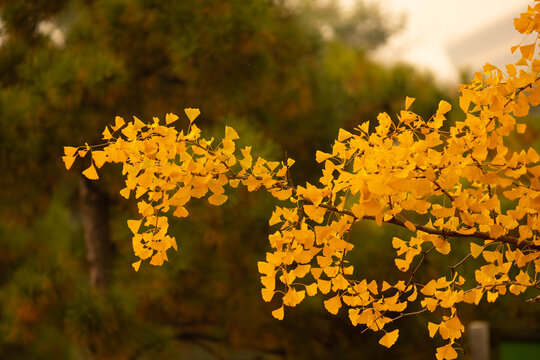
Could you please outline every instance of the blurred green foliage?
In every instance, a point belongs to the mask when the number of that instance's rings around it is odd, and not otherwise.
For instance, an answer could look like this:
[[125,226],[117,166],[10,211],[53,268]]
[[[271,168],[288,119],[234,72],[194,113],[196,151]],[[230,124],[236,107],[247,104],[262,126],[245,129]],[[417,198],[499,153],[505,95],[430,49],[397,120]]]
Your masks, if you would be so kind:
[[[0,257],[0,353],[3,358],[143,359],[166,358],[214,359],[285,359],[372,358],[383,351],[385,357],[428,359],[434,350],[423,327],[416,327],[414,318],[401,336],[400,345],[390,350],[380,349],[375,338],[350,325],[345,317],[327,315],[320,298],[311,299],[278,322],[269,315],[274,305],[262,302],[257,266],[267,248],[268,224],[274,203],[266,195],[239,190],[226,205],[218,208],[194,202],[189,220],[173,221],[172,229],[179,242],[179,252],[169,254],[170,262],[159,269],[143,265],[138,274],[132,271],[131,237],[124,220],[136,210],[114,195],[110,234],[116,247],[110,286],[99,294],[89,287],[80,215],[76,205],[76,172],[64,172],[60,159],[63,145],[99,142],[99,133],[117,115],[147,119],[170,112],[181,113],[184,107],[200,107],[202,114],[199,124],[210,134],[221,134],[225,124],[233,124],[246,144],[254,144],[254,153],[277,161],[289,156],[298,160],[291,173],[296,183],[317,181],[318,171],[313,158],[316,149],[328,150],[340,127],[351,128],[385,110],[393,115],[403,108],[405,95],[416,97],[414,111],[427,117],[436,110],[439,100],[455,97],[435,85],[431,77],[404,65],[384,67],[369,59],[369,52],[384,42],[393,31],[377,8],[361,4],[351,16],[343,18],[335,8],[319,7],[312,1],[293,6],[286,1],[202,0],[171,1],[125,0],[0,1],[4,27],[0,55],[0,188],[0,235],[3,247]],[[395,235],[394,229],[364,224],[356,230],[358,268],[374,277],[383,278],[393,265],[391,243],[378,241]],[[118,176],[104,171],[101,185],[114,194],[122,187]],[[44,20],[61,33],[61,41],[54,41],[43,28]],[[321,32],[321,22],[333,36]]]

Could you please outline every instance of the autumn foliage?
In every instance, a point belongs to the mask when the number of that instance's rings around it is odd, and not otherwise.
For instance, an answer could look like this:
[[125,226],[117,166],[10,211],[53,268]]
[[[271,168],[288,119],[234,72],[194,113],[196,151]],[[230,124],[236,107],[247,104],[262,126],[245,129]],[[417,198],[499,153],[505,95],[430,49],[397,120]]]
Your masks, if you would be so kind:
[[[330,153],[317,151],[316,160],[323,169],[318,184],[295,185],[290,175],[294,160],[288,158],[280,162],[251,157],[251,145],[237,150],[238,133],[227,125],[223,139],[206,139],[194,122],[200,113],[198,109],[185,109],[188,121],[181,131],[177,114],[167,114],[163,122],[156,117],[148,124],[136,118],[128,122],[119,117],[103,131],[104,144],[65,148],[64,162],[68,170],[77,157],[91,156],[91,165],[82,173],[90,179],[98,179],[97,170],[107,163],[121,163],[126,186],[119,192],[124,198],[136,198],[139,215],[127,223],[131,230],[134,253],[140,259],[132,264],[136,271],[146,259],[153,265],[162,265],[170,248],[177,249],[177,240],[168,233],[168,216],[189,217],[188,203],[194,198],[206,198],[211,205],[219,206],[228,200],[229,188],[244,186],[250,191],[265,191],[282,202],[271,215],[268,223],[274,231],[268,238],[272,249],[258,265],[261,278],[263,299],[268,302],[277,297],[282,304],[271,313],[276,319],[283,319],[286,307],[294,307],[310,296],[321,293],[325,297],[324,306],[332,315],[345,310],[352,324],[381,334],[380,344],[390,348],[398,339],[397,318],[439,310],[439,322],[427,323],[428,335],[441,337],[447,344],[437,349],[436,359],[455,359],[464,328],[457,309],[460,303],[479,304],[483,299],[492,302],[509,293],[517,295],[529,288],[538,289],[540,266],[540,180],[540,155],[532,148],[515,151],[509,148],[507,138],[525,133],[526,125],[516,119],[528,115],[530,107],[540,104],[540,60],[535,59],[537,37],[540,26],[540,6],[538,2],[515,20],[515,28],[531,43],[517,45],[511,51],[521,51],[522,59],[503,70],[487,64],[471,83],[460,87],[459,105],[464,119],[449,125],[445,116],[452,106],[443,99],[433,117],[425,119],[414,113],[414,99],[407,96],[404,109],[394,118],[382,112],[373,125],[365,121],[351,132],[341,129]],[[394,282],[362,278],[347,257],[369,239],[351,237],[351,230],[362,221],[393,224],[410,230],[409,237],[388,239],[396,252],[395,267],[405,274],[400,281]],[[454,246],[464,242],[468,243],[469,253],[443,273],[426,282],[417,281],[417,276],[427,258],[435,253],[450,254]],[[463,263],[474,267],[474,277],[462,276]]]

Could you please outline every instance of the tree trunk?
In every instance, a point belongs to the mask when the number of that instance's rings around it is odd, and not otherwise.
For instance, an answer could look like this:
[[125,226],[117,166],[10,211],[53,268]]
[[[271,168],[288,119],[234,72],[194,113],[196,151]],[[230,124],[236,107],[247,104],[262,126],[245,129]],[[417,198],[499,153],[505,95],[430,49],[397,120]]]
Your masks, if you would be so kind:
[[79,183],[79,187],[81,218],[84,235],[87,251],[87,258],[89,269],[90,283],[92,288],[100,290],[104,290],[109,280],[110,269],[113,252],[113,246],[110,240],[109,211],[109,199],[108,194],[91,181],[81,176]]

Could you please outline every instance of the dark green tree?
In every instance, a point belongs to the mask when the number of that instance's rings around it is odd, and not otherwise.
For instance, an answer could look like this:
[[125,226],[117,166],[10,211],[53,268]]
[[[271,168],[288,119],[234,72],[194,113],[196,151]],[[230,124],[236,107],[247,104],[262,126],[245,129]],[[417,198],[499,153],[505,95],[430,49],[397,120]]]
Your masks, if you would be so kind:
[[[4,317],[0,329],[7,339],[0,351],[14,358],[53,357],[55,353],[69,354],[82,348],[95,358],[141,358],[185,356],[185,343],[199,343],[199,351],[251,356],[343,357],[354,348],[356,334],[338,319],[316,320],[308,340],[301,322],[274,323],[259,296],[259,282],[254,265],[266,248],[267,216],[273,204],[264,198],[240,195],[224,208],[193,207],[190,222],[172,224],[183,239],[181,252],[168,267],[135,275],[130,272],[131,250],[123,220],[129,210],[118,205],[116,195],[122,184],[111,171],[98,184],[75,176],[81,171],[65,172],[60,159],[63,145],[100,142],[99,133],[116,115],[145,119],[188,107],[200,107],[203,115],[199,122],[210,131],[232,122],[247,144],[257,143],[263,156],[278,159],[290,156],[298,160],[292,177],[299,182],[315,177],[318,170],[311,167],[315,149],[328,148],[339,127],[348,127],[375,117],[380,109],[391,112],[402,107],[405,94],[416,97],[426,114],[435,111],[432,99],[441,97],[430,79],[404,67],[385,68],[368,59],[365,54],[383,42],[391,31],[382,17],[367,7],[341,26],[339,13],[328,13],[336,36],[327,39],[316,21],[309,20],[310,13],[277,1],[211,0],[166,1],[135,0],[0,1],[4,36],[0,49],[0,148],[2,239],[11,235],[6,254],[0,261],[3,270],[1,300]],[[84,286],[84,256],[88,261],[91,285],[103,293],[98,296]],[[66,344],[57,348],[50,346],[50,338],[61,338]],[[52,39],[46,26],[62,36]],[[325,14],[311,4],[313,14]],[[252,209],[247,216],[239,217],[245,208]],[[304,311],[316,314],[315,306]],[[340,350],[329,345],[340,343]]]

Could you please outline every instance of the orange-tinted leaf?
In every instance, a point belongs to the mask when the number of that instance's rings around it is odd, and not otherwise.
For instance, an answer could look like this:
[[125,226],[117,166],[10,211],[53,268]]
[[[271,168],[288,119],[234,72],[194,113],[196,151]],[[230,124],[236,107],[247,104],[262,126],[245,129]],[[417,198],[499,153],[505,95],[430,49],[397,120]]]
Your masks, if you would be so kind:
[[95,168],[93,164],[91,166],[81,173],[89,179],[94,180],[100,179]]
[[475,258],[477,258],[480,254],[482,251],[483,247],[472,242],[470,244],[471,255]]
[[127,224],[129,228],[132,232],[133,234],[137,234],[139,229],[142,222],[142,219],[138,220],[129,220],[128,219]]
[[415,100],[415,98],[412,98],[407,96],[405,102],[405,110],[408,110],[409,108]]
[[284,316],[284,308],[282,305],[281,307],[273,311],[272,312],[272,316],[279,320],[283,320]]
[[537,45],[533,44],[528,44],[530,45],[523,45],[519,47],[523,58],[527,59],[528,60],[532,60],[534,54],[535,46]]
[[213,205],[217,206],[221,205],[226,202],[228,198],[226,195],[222,194],[214,194],[208,198],[208,202]]
[[64,149],[64,154],[69,157],[71,157],[75,156],[76,151],[77,153],[78,148],[69,146],[65,146]]
[[397,340],[399,336],[399,329],[397,329],[389,333],[387,333],[380,339],[379,344],[380,344],[388,348],[390,348]]
[[64,163],[67,170],[69,170],[72,166],[76,158],[75,156],[62,156],[62,159]]
[[141,264],[141,260],[138,261],[133,263],[132,262],[132,266],[136,272],[139,270]]
[[332,314],[336,315],[342,305],[339,295],[337,295],[325,301],[324,300],[324,305],[327,310]]
[[176,115],[172,113],[167,113],[165,119],[166,125],[168,125],[176,121],[179,117]]
[[197,108],[187,108],[183,110],[185,111],[185,113],[190,121],[191,124],[200,114],[200,110]]

